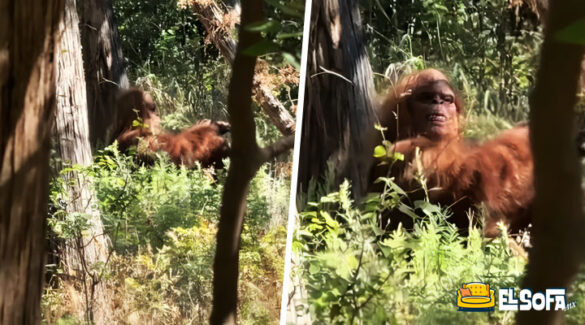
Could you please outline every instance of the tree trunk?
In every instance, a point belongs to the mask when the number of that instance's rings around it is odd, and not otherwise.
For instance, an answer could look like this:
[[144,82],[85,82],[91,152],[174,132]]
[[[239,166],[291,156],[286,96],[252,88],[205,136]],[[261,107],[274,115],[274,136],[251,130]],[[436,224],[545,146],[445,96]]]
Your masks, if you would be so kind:
[[[574,108],[584,49],[583,45],[570,44],[559,40],[556,34],[560,29],[585,17],[585,3],[581,0],[567,0],[565,1],[551,1],[548,14],[540,62],[534,94],[531,99],[531,114],[530,118],[531,142],[534,159],[535,188],[533,246],[522,288],[530,288],[535,292],[550,288],[569,287],[576,275],[580,264],[583,260],[582,248],[585,243],[585,221],[583,213],[583,193],[581,187],[581,174],[579,161],[574,145]],[[517,319],[519,324],[563,324],[563,311],[540,312],[532,311],[518,313]]]
[[86,0],[79,2],[79,7],[82,50],[86,80],[90,133],[90,142],[93,149],[102,147],[110,144],[116,136],[113,132],[119,129],[115,107],[116,99],[120,89],[128,88],[129,84],[124,63],[122,51],[119,40],[118,30],[113,15],[111,0]]
[[[87,215],[88,228],[79,230],[76,238],[67,240],[60,251],[61,261],[65,268],[65,273],[76,279],[75,284],[85,302],[85,310],[80,312],[86,320],[101,324],[110,323],[108,302],[112,297],[106,293],[106,287],[99,274],[100,270],[96,266],[107,263],[109,247],[97,206],[97,200],[92,190],[90,180],[77,172],[70,172],[64,175],[68,194],[66,210],[68,214],[78,213]],[[66,0],[64,22],[59,26],[62,35],[58,59],[57,82],[57,108],[55,116],[56,149],[64,164],[86,166],[93,162],[89,137],[86,91],[77,14],[75,0]],[[65,166],[57,165],[56,170],[61,170]]]
[[49,145],[52,116],[55,105],[55,53],[58,53],[56,31],[63,12],[63,0],[34,1],[28,0],[14,1],[0,0],[0,191],[0,324],[40,324],[40,306],[45,258],[45,221],[48,203]]
[[277,155],[290,149],[294,141],[294,137],[290,135],[280,140],[268,148],[260,148],[256,141],[254,115],[251,107],[254,73],[257,57],[243,55],[242,51],[261,40],[260,33],[248,31],[244,28],[251,23],[260,21],[263,17],[262,8],[263,0],[249,0],[242,4],[242,16],[239,31],[239,41],[235,55],[229,89],[228,104],[229,120],[231,124],[232,144],[230,155],[230,165],[222,197],[222,204],[220,210],[220,219],[217,236],[217,248],[214,262],[213,299],[213,308],[210,320],[211,324],[236,324],[239,255],[240,239],[246,205],[246,200],[250,182],[262,164]]
[[367,173],[363,172],[369,169],[371,164],[375,137],[371,136],[374,131],[374,91],[372,74],[364,43],[359,12],[359,2],[346,0],[312,1],[311,19],[306,86],[307,92],[305,96],[299,165],[298,185],[301,192],[306,192],[312,179],[320,183],[330,168],[334,168],[335,177],[332,184],[326,184],[335,188],[346,178],[351,181],[354,197],[361,197],[367,189]]

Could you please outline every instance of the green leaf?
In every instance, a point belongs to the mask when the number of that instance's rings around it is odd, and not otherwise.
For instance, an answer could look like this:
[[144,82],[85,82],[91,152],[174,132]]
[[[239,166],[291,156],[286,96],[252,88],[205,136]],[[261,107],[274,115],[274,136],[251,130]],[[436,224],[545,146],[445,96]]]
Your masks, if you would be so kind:
[[383,127],[381,124],[377,123],[375,123],[374,128],[379,131],[386,131],[387,129],[387,127]]
[[305,217],[313,217],[313,218],[317,217],[317,212],[315,211],[305,211],[307,212],[302,212],[301,215]]
[[393,156],[392,157],[393,160],[398,161],[404,161],[404,154],[398,152],[394,152]]
[[242,52],[244,55],[253,56],[261,56],[270,53],[278,52],[280,48],[279,47],[279,46],[271,41],[264,39],[259,42],[258,42],[243,50]]
[[290,16],[299,18],[303,18],[303,11],[292,8],[291,8],[280,3],[279,1],[275,0],[266,0],[266,4],[267,3],[276,8],[280,10],[284,13]]
[[296,70],[300,70],[300,64],[297,59],[293,54],[287,52],[283,52],[282,54],[284,59],[294,66]]
[[255,22],[245,26],[245,30],[252,32],[266,32],[266,33],[279,31],[281,29],[281,25],[278,21],[272,20],[264,20],[256,22]]
[[566,27],[562,29],[555,34],[555,38],[559,41],[574,44],[585,45],[585,19],[582,19],[572,23]]
[[412,209],[412,208],[405,204],[401,203],[398,207],[398,210],[403,213],[409,216],[414,219],[416,219],[418,218],[418,214],[417,216]]
[[320,271],[320,266],[316,263],[311,263],[310,267],[309,268],[309,272],[312,274],[314,274]]
[[420,200],[418,200],[414,202],[414,206],[416,209],[420,209],[426,214],[424,215],[430,216],[434,214],[440,214],[441,212],[440,208],[437,206],[428,202],[429,201]]
[[302,37],[303,33],[304,32],[295,32],[291,33],[280,33],[276,35],[276,38],[279,39],[298,38]]
[[374,150],[374,155],[372,155],[376,158],[379,158],[387,156],[386,155],[386,151],[385,147],[381,145],[377,145]]
[[326,225],[332,228],[337,228],[339,225],[330,215],[328,212],[322,210],[321,215],[325,219]]

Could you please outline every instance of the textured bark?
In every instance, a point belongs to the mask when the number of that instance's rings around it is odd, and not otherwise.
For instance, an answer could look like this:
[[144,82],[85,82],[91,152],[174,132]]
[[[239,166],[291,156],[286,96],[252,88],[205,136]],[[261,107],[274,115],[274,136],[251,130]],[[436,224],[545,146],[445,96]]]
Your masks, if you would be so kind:
[[311,21],[306,80],[307,91],[305,96],[299,165],[299,190],[303,192],[307,191],[310,179],[314,179],[320,182],[329,168],[328,163],[334,166],[335,180],[332,186],[336,187],[346,178],[351,181],[354,196],[359,197],[364,193],[367,187],[367,171],[371,165],[375,137],[370,136],[374,126],[373,78],[365,47],[359,13],[359,2],[346,0],[312,1]]
[[[580,164],[574,146],[574,112],[581,62],[584,52],[584,46],[565,43],[558,41],[555,35],[558,30],[578,20],[585,18],[585,3],[581,0],[566,0],[564,1],[551,1],[547,18],[544,40],[534,93],[531,99],[531,114],[530,118],[531,142],[534,159],[535,189],[533,243],[526,275],[522,287],[531,289],[535,292],[550,288],[569,287],[574,279],[583,260],[582,248],[585,243],[585,220],[583,212],[583,193],[581,187],[581,177]],[[538,312],[532,311],[518,313],[517,320],[519,324],[563,324],[563,311]]]
[[295,128],[295,120],[286,108],[274,96],[270,88],[264,85],[256,79],[253,84],[254,86],[254,98],[256,103],[260,106],[271,121],[283,135],[290,135],[294,134]]
[[90,143],[94,149],[110,144],[115,138],[114,130],[118,130],[120,121],[116,121],[115,102],[120,89],[128,88],[129,84],[126,72],[116,24],[114,20],[111,0],[86,0],[79,2],[78,8],[80,19],[81,40],[86,81],[90,131]]
[[292,148],[294,140],[292,135],[285,137],[268,148],[260,148],[256,141],[254,115],[251,107],[252,101],[252,91],[256,58],[242,54],[243,50],[261,40],[259,33],[247,31],[242,27],[262,19],[262,0],[249,0],[242,4],[242,21],[239,31],[239,40],[233,64],[233,69],[229,88],[228,103],[229,120],[231,124],[232,142],[230,157],[230,165],[222,197],[222,204],[220,210],[220,219],[217,236],[217,248],[214,262],[213,299],[213,308],[210,320],[211,324],[236,324],[237,296],[240,239],[250,182],[262,164],[273,157]]
[[[219,6],[217,2],[196,0],[189,2],[189,5],[195,13],[197,13],[209,36],[208,37],[214,45],[230,63],[234,62],[236,42],[232,39],[229,26],[223,26],[223,20],[224,12]],[[269,87],[263,85],[260,80],[255,79],[253,85],[253,95],[256,103],[260,106],[271,121],[283,135],[290,135],[294,133],[295,127],[295,120],[285,107],[273,95]]]
[[[80,230],[76,238],[66,241],[60,251],[61,259],[67,275],[76,280],[76,285],[80,295],[85,298],[85,309],[79,312],[86,320],[101,324],[111,323],[108,301],[113,297],[107,293],[107,288],[95,266],[107,262],[108,252],[108,240],[104,232],[100,214],[97,208],[97,201],[89,179],[76,172],[70,172],[65,175],[68,196],[66,209],[67,213],[82,213],[88,216],[88,229]],[[87,166],[93,161],[90,144],[85,77],[83,67],[78,19],[75,0],[66,0],[64,20],[60,25],[61,41],[58,56],[57,85],[57,107],[55,118],[56,149],[64,164]],[[66,167],[59,164],[56,170]]]
[[40,306],[45,258],[45,223],[48,201],[49,145],[51,123],[55,105],[55,74],[56,32],[63,10],[63,1],[57,0],[36,1],[26,0],[16,1],[0,0],[0,262],[0,324],[40,324]]
[[[240,27],[240,39],[234,59],[228,97],[228,104],[229,120],[232,126],[232,142],[229,171],[224,187],[217,238],[217,248],[214,262],[213,301],[213,308],[210,320],[210,324],[235,324],[236,320],[240,238],[250,181],[261,164],[258,158],[259,150],[255,137],[255,124],[251,107],[252,87],[256,57],[241,55],[242,50],[259,41],[260,37],[259,33],[251,33]],[[251,0],[243,4],[242,26],[262,19],[262,0]]]

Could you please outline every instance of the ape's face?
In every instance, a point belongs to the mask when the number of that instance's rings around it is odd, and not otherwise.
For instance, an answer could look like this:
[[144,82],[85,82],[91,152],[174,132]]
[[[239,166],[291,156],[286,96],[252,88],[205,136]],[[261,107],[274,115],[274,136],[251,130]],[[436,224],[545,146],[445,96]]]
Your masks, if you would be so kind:
[[412,121],[413,130],[416,135],[423,135],[434,140],[441,139],[457,135],[459,128],[459,113],[455,101],[455,94],[446,80],[435,80],[423,83],[412,90],[412,93],[408,100],[408,106]]

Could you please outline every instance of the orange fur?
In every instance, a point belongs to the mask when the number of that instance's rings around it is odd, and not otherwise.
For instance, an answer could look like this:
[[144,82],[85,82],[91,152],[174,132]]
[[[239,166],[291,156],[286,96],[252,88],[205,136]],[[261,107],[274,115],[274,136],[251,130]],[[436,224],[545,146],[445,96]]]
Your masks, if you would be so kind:
[[[137,145],[139,138],[146,138],[157,134],[161,132],[160,119],[156,111],[156,107],[152,98],[148,93],[140,89],[133,88],[123,92],[118,98],[116,107],[118,124],[118,131],[115,133],[116,135],[120,151],[126,151],[131,145]],[[137,127],[133,127],[133,122],[139,118],[144,126]]]
[[[201,120],[189,128],[177,134],[168,133],[161,130],[159,117],[156,113],[154,102],[149,94],[139,89],[132,89],[127,91],[119,97],[117,105],[118,113],[118,119],[123,122],[117,136],[120,151],[126,151],[129,147],[138,145],[141,139],[146,142],[149,150],[154,151],[166,151],[174,163],[192,167],[199,161],[203,167],[213,166],[217,168],[223,168],[222,159],[227,157],[229,153],[229,146],[225,138],[221,136],[230,130],[229,123],[221,121]],[[132,123],[139,117],[142,121],[142,125],[133,128]],[[146,156],[140,155],[142,159],[147,160]]]
[[[454,99],[445,104],[439,99],[452,90],[442,72],[432,69],[427,69],[405,77],[395,87],[391,88],[379,114],[382,125],[388,128],[386,138],[392,141],[398,140],[392,149],[405,155],[405,161],[394,164],[390,171],[379,166],[374,167],[373,174],[374,178],[390,173],[401,187],[414,195],[420,195],[420,185],[416,179],[416,175],[424,175],[429,189],[429,197],[432,202],[451,207],[454,215],[451,220],[461,229],[465,230],[469,224],[467,212],[476,208],[478,204],[484,203],[490,213],[484,230],[487,236],[495,236],[498,232],[496,224],[500,219],[507,223],[511,232],[516,232],[529,224],[531,219],[531,208],[534,197],[533,174],[533,160],[530,148],[528,127],[518,127],[504,132],[494,139],[481,144],[469,144],[461,138],[463,105],[456,94]],[[429,103],[428,96],[415,97],[416,92],[426,94],[430,88],[438,99]],[[442,129],[439,133],[421,129],[420,125]],[[436,81],[448,83],[432,88],[428,86]],[[449,112],[455,112],[453,105],[455,105],[457,118],[449,118]],[[418,118],[426,116],[422,123],[412,118],[415,114]],[[442,117],[440,121],[435,117],[429,117],[440,113]],[[416,147],[420,148],[420,156],[416,156]],[[400,222],[404,222],[404,218],[396,218]]]
[[[478,203],[485,203],[490,214],[485,229],[487,236],[497,236],[496,222],[503,220],[508,224],[511,232],[515,233],[529,224],[531,204],[534,198],[533,174],[533,163],[527,127],[518,127],[504,132],[496,138],[481,145],[469,145],[462,141],[452,140],[435,142],[422,137],[400,141],[395,144],[395,149],[405,155],[405,161],[409,162],[396,174],[399,185],[408,189],[416,187],[414,176],[417,171],[427,176],[427,188],[437,190],[435,197],[442,197],[438,201],[461,202],[455,212],[454,220],[457,224],[466,225],[465,215],[457,215],[466,212]],[[414,156],[416,147],[421,148],[420,161],[423,170],[417,170]]]
[[228,156],[229,152],[229,147],[225,138],[221,136],[221,127],[217,122],[213,122],[209,120],[203,120],[176,135],[165,134],[164,136],[159,137],[160,149],[166,151],[175,163],[191,167],[198,161],[205,167],[214,166],[217,168],[223,167],[222,159]]

